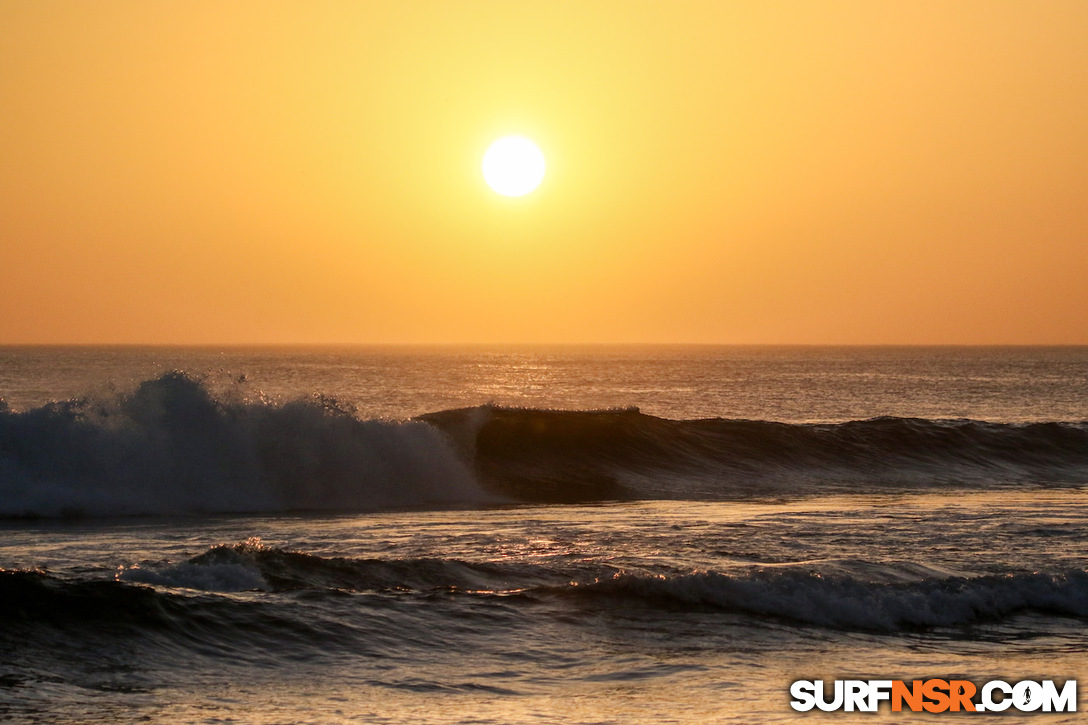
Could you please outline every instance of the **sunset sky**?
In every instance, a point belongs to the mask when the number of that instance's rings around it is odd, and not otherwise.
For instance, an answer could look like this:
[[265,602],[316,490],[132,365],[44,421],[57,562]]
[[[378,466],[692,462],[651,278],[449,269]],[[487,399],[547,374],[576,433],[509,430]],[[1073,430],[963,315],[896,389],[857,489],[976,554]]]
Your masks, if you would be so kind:
[[[151,2],[0,0],[0,343],[320,343],[571,342],[1088,344],[1088,1],[657,2]],[[480,161],[492,140],[512,133],[535,140],[548,169],[538,190],[517,199],[496,194],[484,183]]]

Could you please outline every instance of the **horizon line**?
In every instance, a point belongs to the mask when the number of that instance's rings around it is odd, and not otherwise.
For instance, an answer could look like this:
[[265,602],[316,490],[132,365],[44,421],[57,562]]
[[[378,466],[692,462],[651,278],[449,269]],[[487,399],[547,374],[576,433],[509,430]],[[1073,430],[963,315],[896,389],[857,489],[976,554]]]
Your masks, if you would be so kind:
[[1026,343],[1004,342],[983,343],[969,342],[931,342],[888,343],[826,342],[813,343],[787,342],[539,342],[399,342],[283,342],[238,341],[232,342],[0,342],[0,348],[96,347],[193,348],[257,348],[381,347],[388,348],[422,347],[438,348],[471,347],[475,348],[498,347],[703,347],[788,347],[891,348],[972,348],[1088,347],[1088,342],[1038,342]]

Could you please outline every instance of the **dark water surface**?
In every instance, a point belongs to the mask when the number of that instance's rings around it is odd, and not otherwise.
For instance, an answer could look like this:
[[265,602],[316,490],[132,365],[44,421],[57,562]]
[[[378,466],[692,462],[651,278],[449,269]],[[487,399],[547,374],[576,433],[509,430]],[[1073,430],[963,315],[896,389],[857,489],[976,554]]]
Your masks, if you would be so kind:
[[[0,357],[0,553],[0,718],[30,722],[487,722],[684,723],[812,720],[789,709],[788,685],[795,679],[1084,679],[1088,584],[1088,349],[1083,348],[672,348],[370,349],[1,348]],[[1038,714],[1031,721],[1075,722],[1077,714]],[[848,721],[874,716],[827,714],[827,720]]]

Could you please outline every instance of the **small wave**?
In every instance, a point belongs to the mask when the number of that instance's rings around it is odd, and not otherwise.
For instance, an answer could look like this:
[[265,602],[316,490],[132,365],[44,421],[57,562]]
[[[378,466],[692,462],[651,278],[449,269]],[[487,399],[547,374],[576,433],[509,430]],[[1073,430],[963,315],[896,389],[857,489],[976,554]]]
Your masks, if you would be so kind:
[[115,578],[120,581],[216,592],[263,591],[334,590],[359,592],[414,591],[504,591],[521,587],[564,581],[564,574],[551,572],[544,568],[521,564],[478,563],[442,558],[383,559],[324,557],[266,546],[255,538],[237,544],[217,546],[184,562],[176,564],[163,563],[139,564],[120,568]]
[[117,581],[147,584],[164,587],[189,589],[226,593],[268,589],[269,585],[255,568],[241,564],[224,563],[205,565],[190,562],[158,568],[144,567],[139,564],[121,568],[116,575]]
[[135,626],[162,625],[170,621],[175,599],[161,596],[150,589],[120,585],[110,581],[69,581],[38,571],[0,569],[0,619],[8,630],[21,623],[42,622],[66,626],[96,625],[106,623],[127,623]]
[[443,594],[469,596],[519,596],[527,602],[545,599],[589,599],[594,605],[646,606],[670,609],[732,612],[751,616],[777,618],[828,628],[888,632],[998,621],[1026,611],[1088,619],[1088,572],[1080,570],[977,576],[950,575],[935,567],[909,562],[889,566],[857,561],[824,562],[819,569],[770,567],[732,574],[711,571],[659,573],[631,573],[598,564],[587,570],[577,566],[518,562],[475,562],[443,558],[399,558],[383,559],[326,557],[265,546],[256,538],[235,544],[216,546],[180,564],[123,567],[115,577],[120,581],[221,592],[255,589],[274,592],[391,594]]
[[[0,649],[34,643],[35,648],[66,647],[72,641],[84,646],[96,641],[103,649],[115,646],[117,637],[140,637],[141,647],[159,648],[163,657],[177,657],[180,648],[206,655],[221,655],[233,662],[246,659],[258,659],[267,653],[326,651],[344,646],[354,651],[367,645],[358,638],[353,625],[325,617],[298,616],[288,608],[277,607],[275,603],[240,599],[227,594],[186,593],[124,581],[70,580],[39,571],[0,571]],[[217,575],[201,579],[167,572],[164,576],[165,586],[175,586],[180,575],[182,587],[199,583],[221,586],[229,579],[215,580]]]
[[[686,612],[721,612],[788,621],[821,628],[889,633],[1000,622],[1024,613],[1088,619],[1088,572],[1079,570],[965,577],[954,576],[884,581],[849,575],[775,568],[732,574],[709,571],[661,574],[617,572],[606,567],[593,573],[526,564],[478,563],[449,559],[359,559],[329,558],[246,543],[215,547],[183,563],[122,567],[113,581],[69,581],[38,571],[0,571],[0,617],[10,628],[24,623],[45,623],[60,627],[113,626],[153,629],[166,628],[199,633],[203,627],[237,627],[261,620],[272,634],[284,628],[293,632],[301,625],[285,610],[275,610],[272,600],[235,600],[231,593],[248,590],[306,595],[308,602],[349,594],[375,596],[501,597],[530,616],[550,616],[539,606],[546,601],[565,609],[572,600],[588,603],[595,610],[644,608]],[[301,622],[303,628],[322,628],[327,622]]]
[[910,583],[878,583],[841,576],[824,576],[815,572],[763,571],[741,577],[707,571],[673,576],[618,574],[612,578],[558,590],[561,594],[654,606],[717,609],[764,617],[778,618],[830,628],[890,632],[919,628],[952,627],[999,620],[1027,611],[1083,618],[1088,617],[1088,572],[1075,570],[1058,574],[1030,573],[962,578],[929,579]]

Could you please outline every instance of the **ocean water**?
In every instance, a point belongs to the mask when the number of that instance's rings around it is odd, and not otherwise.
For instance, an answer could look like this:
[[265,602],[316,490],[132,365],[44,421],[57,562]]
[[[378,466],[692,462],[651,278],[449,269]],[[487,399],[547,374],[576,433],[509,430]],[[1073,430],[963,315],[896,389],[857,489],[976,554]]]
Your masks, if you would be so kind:
[[[0,348],[0,718],[20,722],[319,723],[718,723],[910,720],[934,715],[794,712],[789,685],[799,679],[1085,680],[1088,663],[1088,348],[563,347],[559,348],[6,348]],[[1080,713],[1017,713],[1003,721],[1078,722]]]

